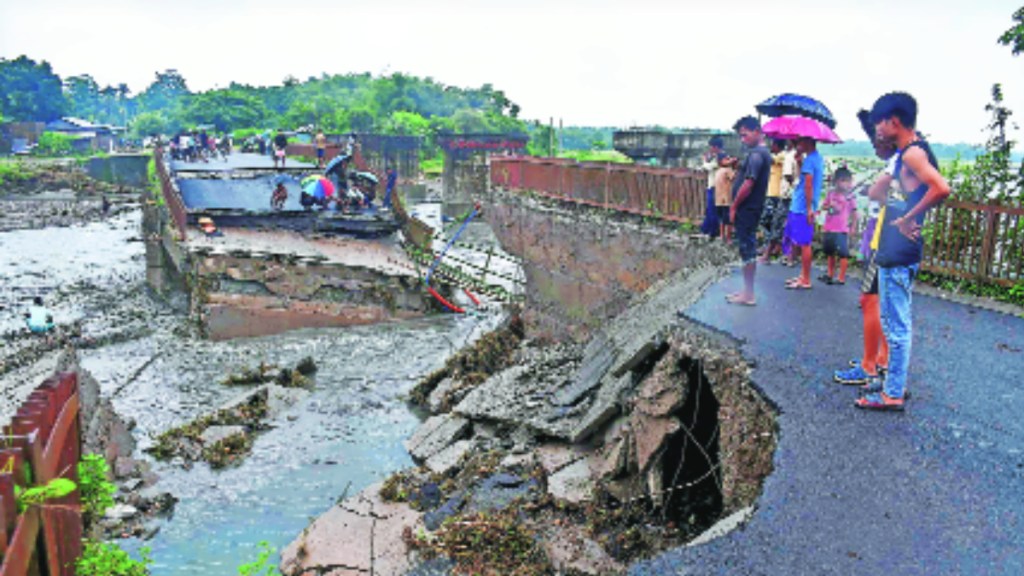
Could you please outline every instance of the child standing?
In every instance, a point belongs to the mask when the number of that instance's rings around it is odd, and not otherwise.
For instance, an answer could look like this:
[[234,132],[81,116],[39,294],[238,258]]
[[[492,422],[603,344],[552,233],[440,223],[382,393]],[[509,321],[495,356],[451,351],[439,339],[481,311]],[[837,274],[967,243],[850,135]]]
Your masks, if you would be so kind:
[[[824,251],[828,258],[827,274],[818,278],[827,284],[845,284],[849,255],[849,230],[856,230],[857,214],[856,202],[851,193],[853,189],[852,173],[844,166],[835,171],[833,178],[834,188],[829,192],[821,208],[827,212],[824,227]],[[835,275],[837,257],[839,261],[839,270],[838,279]]]
[[716,171],[714,181],[716,210],[720,227],[720,238],[727,243],[731,241],[732,222],[729,217],[730,208],[733,202],[732,191],[732,186],[736,171],[736,158],[726,157],[720,161],[720,164]]

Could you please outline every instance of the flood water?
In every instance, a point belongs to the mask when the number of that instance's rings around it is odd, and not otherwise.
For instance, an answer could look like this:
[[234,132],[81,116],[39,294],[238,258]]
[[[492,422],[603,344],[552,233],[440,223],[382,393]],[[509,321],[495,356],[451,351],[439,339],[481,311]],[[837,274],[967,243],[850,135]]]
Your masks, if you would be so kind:
[[[313,356],[319,368],[312,393],[271,422],[273,428],[257,437],[252,454],[237,467],[215,472],[201,462],[188,471],[177,463],[151,462],[161,480],[150,490],[171,493],[180,500],[171,519],[156,521],[159,531],[147,542],[131,539],[121,543],[134,554],[142,545],[152,548],[153,575],[234,575],[239,564],[254,560],[260,540],[280,550],[344,494],[352,495],[412,462],[401,444],[420,422],[403,398],[420,377],[440,367],[450,354],[499,323],[503,312],[496,306],[461,315],[444,315],[387,325],[297,331],[277,336],[217,342],[177,336],[185,318],[148,300],[139,300],[144,280],[144,244],[132,240],[140,234],[138,212],[79,227],[0,232],[0,304],[4,304],[0,332],[10,334],[20,329],[20,310],[34,294],[45,294],[59,322],[94,317],[93,323],[115,323],[127,313],[109,313],[119,305],[131,309],[141,306],[150,328],[148,335],[80,352],[84,368],[92,373],[122,416],[134,420],[139,459],[152,460],[142,452],[160,432],[186,422],[244,391],[219,384],[227,374],[264,362],[291,367],[305,356]],[[437,216],[437,206],[419,206],[420,215]],[[474,242],[487,234],[478,230]]]

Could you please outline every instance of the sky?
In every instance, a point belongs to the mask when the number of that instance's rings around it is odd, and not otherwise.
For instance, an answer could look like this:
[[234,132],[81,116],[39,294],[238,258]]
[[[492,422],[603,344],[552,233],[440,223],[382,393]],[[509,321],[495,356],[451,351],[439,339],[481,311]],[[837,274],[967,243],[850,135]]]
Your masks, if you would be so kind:
[[838,120],[837,133],[845,139],[864,139],[854,114],[885,92],[904,89],[919,101],[918,127],[935,141],[981,143],[988,117],[984,109],[993,83],[1002,82],[1007,104],[1024,125],[1024,60],[996,42],[1023,0],[702,0],[632,0],[628,2],[568,0],[363,0],[47,0],[0,0],[0,58],[24,55],[49,62],[61,77],[90,73],[101,85],[125,82],[136,93],[152,82],[157,71],[177,68],[193,91],[225,86],[232,81],[256,85],[280,84],[288,75],[301,79],[326,73],[407,73],[466,88],[490,83],[522,107],[521,118],[576,125],[625,127],[651,125],[726,129],[763,99],[782,92],[804,93],[825,102]]

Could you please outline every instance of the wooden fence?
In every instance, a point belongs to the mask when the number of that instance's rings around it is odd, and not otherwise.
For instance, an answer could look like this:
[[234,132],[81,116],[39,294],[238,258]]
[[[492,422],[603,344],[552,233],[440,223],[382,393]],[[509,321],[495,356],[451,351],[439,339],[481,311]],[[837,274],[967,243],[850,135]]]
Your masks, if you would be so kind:
[[949,200],[941,206],[931,210],[926,220],[924,235],[926,239],[925,252],[922,269],[937,274],[1008,286],[1024,281],[1024,207]]
[[491,157],[491,182],[493,186],[513,190],[526,190],[555,199],[672,221],[698,223],[703,219],[706,200],[706,175],[688,170],[654,168],[624,164],[598,163],[582,163],[560,159],[520,157]]
[[15,485],[22,488],[44,485],[58,477],[78,482],[77,467],[81,453],[77,374],[65,373],[47,380],[32,392],[3,431],[0,452],[0,551],[3,557],[0,576],[22,576],[42,574],[53,576],[75,576],[75,560],[80,556],[83,531],[78,489],[63,498],[49,500],[40,505],[32,505],[20,513],[15,494]]

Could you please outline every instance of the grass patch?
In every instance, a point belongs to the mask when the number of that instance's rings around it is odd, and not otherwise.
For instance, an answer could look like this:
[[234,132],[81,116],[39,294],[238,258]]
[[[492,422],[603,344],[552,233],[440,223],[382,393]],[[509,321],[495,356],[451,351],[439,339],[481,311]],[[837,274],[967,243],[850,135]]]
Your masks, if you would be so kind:
[[977,297],[989,298],[1018,306],[1024,309],[1024,280],[1018,282],[1012,286],[1004,286],[979,282],[957,277],[945,276],[922,271],[916,278],[920,281],[945,291]]

